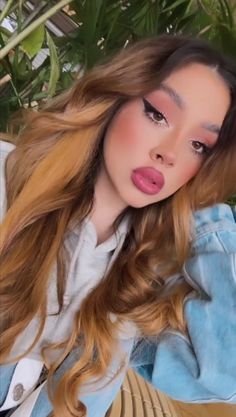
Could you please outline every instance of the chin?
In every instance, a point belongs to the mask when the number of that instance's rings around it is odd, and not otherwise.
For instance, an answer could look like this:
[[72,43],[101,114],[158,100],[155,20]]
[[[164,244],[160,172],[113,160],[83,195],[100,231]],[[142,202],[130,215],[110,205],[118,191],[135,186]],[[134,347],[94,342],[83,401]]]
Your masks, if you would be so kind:
[[141,199],[138,200],[140,201],[134,200],[129,200],[127,203],[127,204],[129,207],[138,208],[143,208],[149,205],[157,203],[155,202],[147,202],[141,201]]
[[171,195],[164,195],[166,196],[161,196],[157,199],[156,197],[155,201],[144,202],[140,201],[131,201],[127,204],[130,206],[136,208],[141,208],[146,207],[150,205],[157,204],[162,201],[168,198]]
[[127,191],[122,195],[121,191],[120,194],[119,192],[120,197],[127,207],[139,208],[143,208],[153,204],[155,204],[163,200],[168,197],[165,195],[161,195],[157,194],[154,196],[145,194],[137,195],[136,191],[135,193],[130,192],[129,194]]

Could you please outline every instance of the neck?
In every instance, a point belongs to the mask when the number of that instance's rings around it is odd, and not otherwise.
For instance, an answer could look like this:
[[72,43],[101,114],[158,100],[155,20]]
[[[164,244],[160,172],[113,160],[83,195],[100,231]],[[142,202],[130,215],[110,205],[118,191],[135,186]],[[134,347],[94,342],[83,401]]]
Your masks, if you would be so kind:
[[111,218],[108,217],[110,213],[106,214],[106,209],[105,211],[103,206],[103,216],[99,215],[99,213],[97,210],[93,211],[91,216],[90,219],[93,223],[95,227],[97,234],[97,245],[107,240],[114,233],[114,229],[113,224],[116,218],[111,217]]

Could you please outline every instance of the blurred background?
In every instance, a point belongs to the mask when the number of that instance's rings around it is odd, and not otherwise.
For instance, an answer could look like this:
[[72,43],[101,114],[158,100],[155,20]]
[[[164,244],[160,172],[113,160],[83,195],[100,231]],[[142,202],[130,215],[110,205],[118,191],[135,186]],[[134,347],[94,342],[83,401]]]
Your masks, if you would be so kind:
[[49,0],[0,0],[0,104],[0,130],[6,130],[8,117],[20,107],[33,107],[70,86],[79,71],[84,72],[106,56],[112,54],[129,43],[142,38],[163,33],[184,33],[197,36],[211,40],[220,49],[232,56],[236,59],[236,0],[228,0],[113,0],[63,0],[59,1]]

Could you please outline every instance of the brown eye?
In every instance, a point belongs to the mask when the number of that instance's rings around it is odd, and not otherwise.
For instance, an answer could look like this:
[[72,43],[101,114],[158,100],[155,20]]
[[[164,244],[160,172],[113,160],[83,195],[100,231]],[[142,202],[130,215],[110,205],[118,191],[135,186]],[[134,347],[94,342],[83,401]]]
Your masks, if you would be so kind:
[[205,156],[209,154],[211,150],[210,148],[203,143],[199,141],[191,141],[192,149],[194,153],[200,156]]
[[201,150],[203,148],[203,144],[197,141],[195,141],[194,140],[193,145],[196,150]]
[[158,111],[155,112],[152,112],[152,116],[153,120],[158,121],[156,122],[161,122],[161,121],[166,119],[164,118],[163,114]]
[[150,104],[147,100],[143,98],[144,108],[144,114],[153,122],[160,125],[160,124],[163,125],[163,124],[168,126],[168,123],[166,117],[157,109]]

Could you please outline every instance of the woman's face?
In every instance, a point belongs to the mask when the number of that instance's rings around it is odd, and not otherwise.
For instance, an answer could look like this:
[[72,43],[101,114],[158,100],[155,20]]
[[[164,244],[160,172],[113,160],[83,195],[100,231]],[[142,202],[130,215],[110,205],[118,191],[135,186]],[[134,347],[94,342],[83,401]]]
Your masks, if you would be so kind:
[[126,103],[114,117],[107,130],[104,141],[104,163],[98,179],[100,189],[105,187],[117,201],[121,209],[130,206],[138,208],[163,200],[171,195],[196,175],[204,160],[211,152],[217,140],[219,131],[230,104],[230,96],[228,88],[223,80],[215,70],[201,64],[193,63],[172,73],[161,85],[157,90],[153,91],[141,98],[137,98]]

